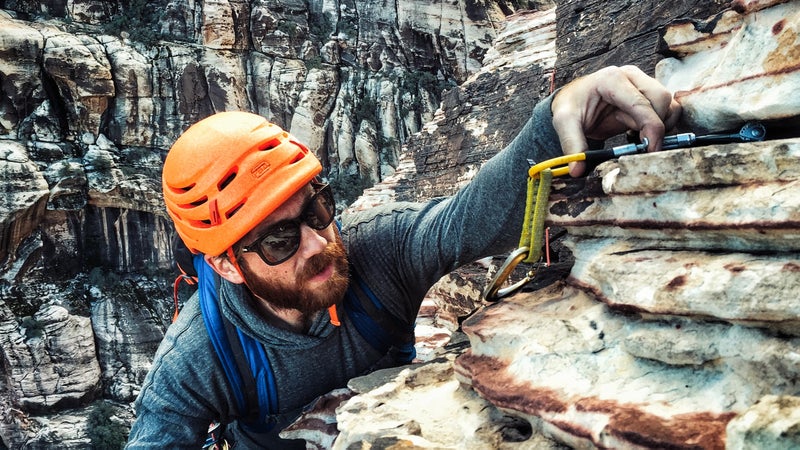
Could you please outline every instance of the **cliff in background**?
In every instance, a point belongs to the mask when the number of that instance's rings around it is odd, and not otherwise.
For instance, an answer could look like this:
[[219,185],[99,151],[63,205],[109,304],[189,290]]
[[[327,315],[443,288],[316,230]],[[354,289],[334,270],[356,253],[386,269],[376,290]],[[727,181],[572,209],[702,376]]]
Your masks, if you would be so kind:
[[[169,146],[190,124],[217,111],[240,109],[257,112],[292,132],[320,156],[342,202],[354,199],[362,189],[392,174],[403,143],[434,115],[443,89],[461,83],[478,68],[505,16],[517,9],[503,2],[430,5],[426,2],[211,2],[161,1],[157,6],[140,1],[116,4],[104,1],[8,2],[2,15],[2,102],[0,110],[0,135],[5,139],[4,153],[26,154],[35,167],[14,169],[31,173],[27,185],[8,191],[9,217],[0,222],[0,260],[5,266],[28,259],[18,246],[34,227],[43,231],[43,248],[53,269],[101,265],[125,272],[167,268],[170,260],[169,240],[160,239],[167,225],[159,197],[160,162]],[[54,227],[41,227],[42,220],[57,214]],[[75,242],[65,252],[56,242]]]
[[[202,2],[166,1],[146,12],[136,0],[123,9],[104,1],[21,1],[0,1],[0,169],[3,193],[0,197],[0,335],[2,362],[0,437],[9,448],[88,448],[97,431],[122,434],[131,420],[130,406],[172,314],[170,283],[163,275],[171,263],[171,229],[160,201],[160,163],[170,143],[192,121],[225,109],[252,109],[291,130],[321,157],[343,205],[364,187],[379,181],[352,208],[395,199],[423,199],[452,192],[518,132],[536,101],[571,78],[607,64],[634,64],[658,76],[681,96],[687,108],[686,127],[714,129],[752,119],[766,120],[779,137],[794,125],[799,112],[790,93],[798,70],[796,2],[613,2],[565,1],[555,4],[527,2]],[[484,311],[479,294],[485,282],[485,268],[476,264],[433,289],[419,322],[420,354],[447,341],[462,319],[481,310],[466,326],[471,349],[454,365],[465,344],[453,343],[443,359],[390,382],[355,384],[339,414],[325,416],[340,423],[340,437],[321,434],[300,423],[291,433],[343,449],[356,442],[410,442],[417,446],[487,448],[632,445],[683,448],[725,446],[726,426],[738,427],[729,444],[762,434],[775,449],[798,440],[789,430],[796,414],[796,270],[797,264],[796,143],[791,140],[736,150],[717,150],[632,160],[571,187],[551,205],[551,222],[570,231],[559,275],[569,282],[534,294],[523,294]],[[387,415],[362,416],[375,391]],[[686,168],[657,179],[644,176],[665,166]],[[748,427],[787,418],[784,429]],[[423,409],[438,394],[440,412]],[[505,317],[546,318],[510,324]],[[731,293],[726,303],[713,306],[722,293]],[[761,163],[765,171],[741,176]],[[642,403],[658,397],[659,407]],[[716,291],[696,288],[717,283]]]

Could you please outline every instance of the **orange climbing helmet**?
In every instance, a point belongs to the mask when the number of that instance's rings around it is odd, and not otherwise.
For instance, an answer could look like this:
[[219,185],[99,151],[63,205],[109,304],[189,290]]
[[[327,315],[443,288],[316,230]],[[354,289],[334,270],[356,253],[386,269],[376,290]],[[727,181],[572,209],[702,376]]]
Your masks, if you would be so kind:
[[170,149],[163,167],[162,188],[167,209],[181,238],[191,251],[215,256],[223,253],[321,172],[321,164],[309,149],[294,139],[289,133],[256,114],[232,111],[218,113],[196,123],[183,133]]

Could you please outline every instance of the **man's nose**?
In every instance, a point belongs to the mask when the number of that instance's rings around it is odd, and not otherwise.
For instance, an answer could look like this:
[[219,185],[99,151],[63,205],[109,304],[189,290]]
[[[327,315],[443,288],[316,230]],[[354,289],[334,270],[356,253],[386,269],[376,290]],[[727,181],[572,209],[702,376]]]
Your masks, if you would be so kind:
[[301,233],[301,239],[299,252],[304,259],[307,259],[322,252],[326,248],[328,241],[326,238],[319,234],[319,231],[309,227],[306,223],[301,223],[300,227]]

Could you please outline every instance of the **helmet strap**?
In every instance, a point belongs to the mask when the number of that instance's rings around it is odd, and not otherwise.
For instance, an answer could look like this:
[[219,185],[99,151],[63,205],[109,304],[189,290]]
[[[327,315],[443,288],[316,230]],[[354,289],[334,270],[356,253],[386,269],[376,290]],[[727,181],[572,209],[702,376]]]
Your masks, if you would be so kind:
[[[244,281],[245,286],[247,286],[247,281],[235,255],[233,247],[229,247],[226,251],[228,258],[241,277]],[[248,288],[249,290],[249,285]]]

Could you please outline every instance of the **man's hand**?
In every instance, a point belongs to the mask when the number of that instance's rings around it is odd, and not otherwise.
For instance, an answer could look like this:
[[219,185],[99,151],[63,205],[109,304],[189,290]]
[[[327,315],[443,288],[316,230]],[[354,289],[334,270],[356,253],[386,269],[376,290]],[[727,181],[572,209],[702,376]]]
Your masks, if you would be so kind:
[[[588,151],[587,138],[602,140],[629,130],[639,131],[640,137],[649,139],[648,152],[661,150],[661,143],[666,130],[672,128],[680,117],[681,107],[661,84],[634,66],[608,67],[570,82],[557,93],[552,102],[553,125],[558,135],[564,155]],[[585,170],[585,162],[577,162],[570,165],[570,176],[580,176]]]

